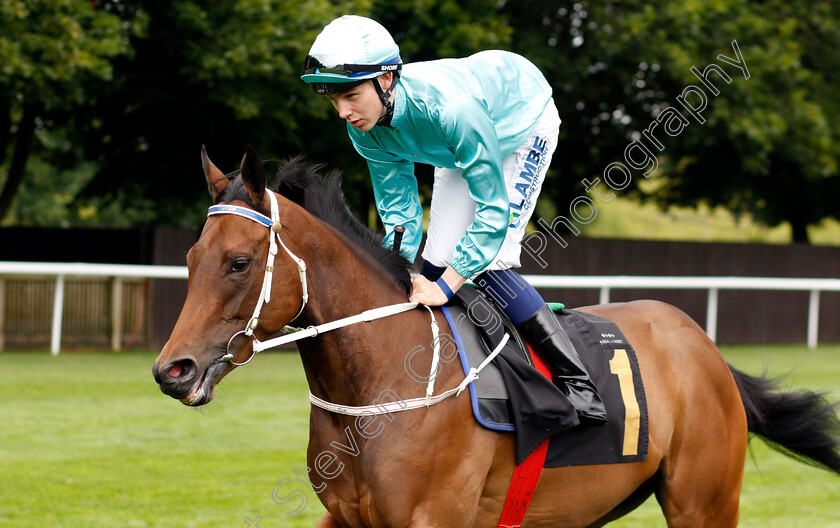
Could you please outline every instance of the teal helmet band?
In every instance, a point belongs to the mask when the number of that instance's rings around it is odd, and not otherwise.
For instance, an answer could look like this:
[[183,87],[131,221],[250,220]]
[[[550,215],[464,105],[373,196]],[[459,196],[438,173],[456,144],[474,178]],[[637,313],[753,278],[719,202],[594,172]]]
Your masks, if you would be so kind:
[[334,20],[323,29],[314,42],[306,58],[301,79],[310,84],[315,92],[321,94],[339,93],[348,90],[366,80],[375,78],[389,71],[398,72],[402,66],[399,52],[399,48],[388,31],[378,23],[368,18],[354,15],[345,15]]

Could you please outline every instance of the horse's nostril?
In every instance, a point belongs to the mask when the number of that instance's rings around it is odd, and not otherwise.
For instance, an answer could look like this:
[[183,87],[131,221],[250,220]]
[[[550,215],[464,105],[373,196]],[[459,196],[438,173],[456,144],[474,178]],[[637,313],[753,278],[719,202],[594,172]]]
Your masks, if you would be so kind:
[[186,382],[190,380],[196,370],[194,362],[189,359],[184,359],[173,362],[159,370],[155,377],[158,383],[171,384]]
[[182,365],[176,363],[176,364],[172,365],[172,366],[169,371],[169,376],[173,378],[177,378],[180,377],[181,373],[182,373],[183,369]]

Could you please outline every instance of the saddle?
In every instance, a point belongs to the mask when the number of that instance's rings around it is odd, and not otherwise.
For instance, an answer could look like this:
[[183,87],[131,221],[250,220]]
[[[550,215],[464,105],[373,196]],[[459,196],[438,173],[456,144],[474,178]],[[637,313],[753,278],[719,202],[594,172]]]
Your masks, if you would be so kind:
[[516,463],[520,465],[545,439],[550,439],[545,467],[629,462],[647,459],[647,409],[643,385],[634,351],[616,325],[610,320],[580,311],[561,309],[555,313],[580,355],[606,406],[608,423],[597,427],[580,425],[574,407],[566,395],[563,384],[555,379],[549,380],[534,367],[531,351],[510,321],[488,296],[476,288],[463,287],[443,309],[465,373],[482,362],[508,333],[510,339],[496,359],[481,371],[479,378],[468,386],[474,416],[481,425],[489,429],[514,433],[516,437]]

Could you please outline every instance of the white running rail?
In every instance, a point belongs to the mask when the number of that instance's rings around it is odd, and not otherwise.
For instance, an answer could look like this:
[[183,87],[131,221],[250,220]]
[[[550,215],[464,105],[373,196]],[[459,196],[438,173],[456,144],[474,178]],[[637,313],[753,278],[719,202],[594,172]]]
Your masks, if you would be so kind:
[[645,276],[567,276],[523,275],[525,279],[536,288],[580,288],[600,290],[599,303],[609,303],[611,289],[645,288],[650,289],[696,289],[707,290],[706,332],[712,340],[716,340],[718,313],[718,294],[720,290],[762,290],[785,291],[810,291],[809,304],[807,342],[810,349],[816,348],[818,340],[820,291],[840,291],[840,278],[788,278],[713,276],[701,277]]
[[[684,277],[662,276],[570,276],[524,275],[525,279],[537,288],[555,288],[596,289],[600,291],[599,303],[609,303],[611,290],[633,288],[678,290],[683,289],[698,289],[707,291],[706,331],[712,340],[716,340],[718,313],[718,294],[720,290],[748,290],[803,291],[810,292],[807,334],[807,343],[810,349],[816,348],[818,341],[820,293],[824,291],[840,291],[840,278],[772,278],[750,277]],[[63,312],[65,276],[131,277],[136,278],[188,279],[188,272],[186,266],[162,266],[105,264],[20,262],[0,261],[0,278],[5,275],[54,276],[56,281],[51,334],[51,353],[56,356],[60,351],[61,325]]]
[[[0,261],[0,280],[5,275],[46,276],[55,276],[55,293],[53,303],[50,352],[54,355],[59,355],[61,344],[61,336],[64,300],[64,290],[65,276],[84,276],[136,278],[188,279],[188,269],[184,266],[162,266],[72,263],[13,262],[7,261]],[[0,302],[3,302],[2,289],[0,289]]]

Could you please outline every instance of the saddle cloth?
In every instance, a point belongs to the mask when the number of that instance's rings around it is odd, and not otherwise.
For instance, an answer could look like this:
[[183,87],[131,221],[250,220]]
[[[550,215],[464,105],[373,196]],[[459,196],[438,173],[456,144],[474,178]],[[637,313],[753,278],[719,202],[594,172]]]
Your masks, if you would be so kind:
[[558,380],[549,381],[534,367],[527,349],[508,320],[483,293],[473,288],[462,288],[455,299],[443,309],[465,374],[480,364],[507,332],[512,338],[496,360],[482,370],[478,379],[469,385],[473,414],[481,425],[493,430],[513,432],[516,436],[516,463],[520,464],[545,438],[550,438],[545,467],[622,463],[646,460],[648,449],[648,414],[644,389],[635,352],[615,323],[605,318],[584,312],[565,309],[555,313],[581,357],[605,404],[609,422],[600,426],[578,425],[575,411]]

